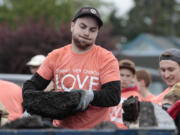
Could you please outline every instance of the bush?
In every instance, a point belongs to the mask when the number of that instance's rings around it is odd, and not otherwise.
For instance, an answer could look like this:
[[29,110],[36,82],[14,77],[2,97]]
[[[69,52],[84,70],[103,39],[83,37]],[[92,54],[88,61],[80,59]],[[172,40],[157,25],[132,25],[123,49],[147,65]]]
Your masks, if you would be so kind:
[[[0,62],[1,60],[0,68],[0,72],[3,73],[29,73],[29,71],[25,64],[31,57],[37,54],[42,54],[46,55],[51,51],[56,48],[58,48],[62,47],[67,44],[71,43],[71,38],[70,25],[61,24],[58,29],[56,28],[55,27],[53,23],[49,25],[45,24],[44,22],[45,22],[43,18],[42,17],[39,21],[35,21],[31,18],[32,19],[28,19],[24,24],[19,23],[22,21],[17,22],[17,26],[14,30],[10,29],[9,25],[5,23],[0,25],[0,46],[1,44],[0,51]],[[114,50],[115,48],[115,43],[113,43],[113,40],[110,34],[111,33],[111,29],[105,29],[100,32],[100,35],[97,40],[97,44],[101,45],[105,48],[109,50]]]

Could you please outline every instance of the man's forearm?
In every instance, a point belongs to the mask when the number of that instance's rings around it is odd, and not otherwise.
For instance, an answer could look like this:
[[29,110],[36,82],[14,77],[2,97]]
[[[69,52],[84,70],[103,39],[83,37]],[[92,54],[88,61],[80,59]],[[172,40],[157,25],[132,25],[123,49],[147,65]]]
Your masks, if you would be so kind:
[[109,82],[103,85],[101,90],[94,91],[94,98],[92,102],[91,103],[92,105],[102,107],[109,107],[118,105],[120,101],[121,97],[120,81],[112,81],[114,82]]
[[[110,82],[103,85],[101,90],[95,91],[94,92],[94,98],[91,104],[95,106],[106,107],[114,106],[119,104],[121,95],[120,86],[120,81],[112,81],[114,82]],[[50,82],[49,80],[46,80],[41,77],[38,73],[35,73],[30,80],[26,81],[23,86],[23,93],[28,90],[44,90]]]
[[23,88],[23,93],[28,90],[44,90],[50,82],[49,80],[46,80],[43,78],[37,73],[35,73],[30,80],[28,80],[24,83]]

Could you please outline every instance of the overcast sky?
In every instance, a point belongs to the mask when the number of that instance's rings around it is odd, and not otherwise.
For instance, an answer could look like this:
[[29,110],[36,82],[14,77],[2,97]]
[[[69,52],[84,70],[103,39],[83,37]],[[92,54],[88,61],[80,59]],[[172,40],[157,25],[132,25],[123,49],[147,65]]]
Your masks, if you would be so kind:
[[[118,14],[116,15],[120,16],[124,16],[134,5],[134,4],[133,0],[102,0],[105,1],[109,2],[114,3],[115,7],[117,7],[118,11]],[[0,4],[4,3],[3,2],[3,0],[0,0]],[[180,1],[180,0],[176,0],[179,1]]]
[[118,11],[118,15],[120,16],[124,16],[134,5],[134,4],[133,0],[103,0],[105,1],[114,3],[115,7],[117,7]]

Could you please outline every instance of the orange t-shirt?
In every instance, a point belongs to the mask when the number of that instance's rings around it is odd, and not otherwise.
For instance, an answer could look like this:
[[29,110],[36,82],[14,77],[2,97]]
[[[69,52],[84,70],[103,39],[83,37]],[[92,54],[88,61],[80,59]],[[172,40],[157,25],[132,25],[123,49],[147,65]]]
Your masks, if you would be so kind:
[[23,100],[22,95],[22,88],[15,84],[14,83],[2,80],[0,80],[0,100],[5,107],[6,109],[9,113],[8,121],[10,121],[14,120],[18,118],[21,118],[23,113],[23,109],[22,104]]
[[166,89],[152,100],[152,102],[153,102],[160,105],[162,104],[163,97],[168,93],[169,89],[170,88],[166,88]]
[[128,97],[132,96],[136,97],[134,96],[137,96],[139,101],[142,101],[142,97],[138,91],[138,90],[137,86],[133,86],[135,87],[130,87],[123,90],[123,88],[121,92],[121,97],[123,97],[127,99]]
[[[54,80],[55,84],[55,89],[58,91],[70,91],[74,89],[95,90],[100,90],[102,85],[109,82],[114,81],[120,81],[120,75],[118,63],[117,59],[112,55],[112,53],[106,50],[99,46],[93,45],[91,50],[83,54],[77,54],[73,53],[71,49],[71,44],[66,46],[55,50],[50,53],[42,64],[37,72],[44,78],[48,80]],[[60,121],[55,120],[54,123],[55,126],[62,126],[66,128],[77,129],[88,129],[93,127],[98,124],[106,118],[109,111],[109,107],[100,107],[89,105],[89,108],[83,112],[79,112],[75,115],[71,116]]]
[[117,105],[119,106],[111,107],[110,114],[108,117],[108,121],[109,120],[113,122],[121,129],[125,129],[127,128],[123,123],[122,114],[123,112],[122,105],[125,99],[126,100],[128,97],[133,96],[137,96],[139,101],[142,101],[142,98],[137,89],[137,86],[129,88],[128,88],[124,90],[121,91],[121,102]]
[[142,101],[152,102],[152,101],[156,96],[152,94],[150,94],[150,95],[144,98],[142,98]]

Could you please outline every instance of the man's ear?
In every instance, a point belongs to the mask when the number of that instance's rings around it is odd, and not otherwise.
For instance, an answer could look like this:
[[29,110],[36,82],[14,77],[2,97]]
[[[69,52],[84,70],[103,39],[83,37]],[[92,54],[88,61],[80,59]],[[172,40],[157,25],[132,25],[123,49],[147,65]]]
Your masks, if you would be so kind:
[[71,22],[71,33],[74,29],[75,23],[73,22]]

